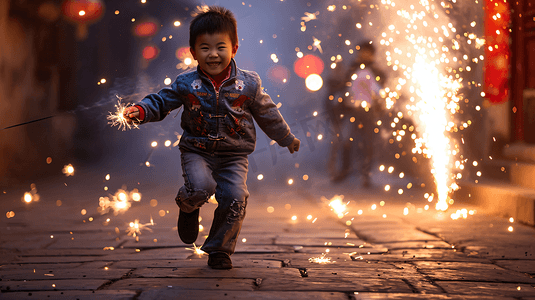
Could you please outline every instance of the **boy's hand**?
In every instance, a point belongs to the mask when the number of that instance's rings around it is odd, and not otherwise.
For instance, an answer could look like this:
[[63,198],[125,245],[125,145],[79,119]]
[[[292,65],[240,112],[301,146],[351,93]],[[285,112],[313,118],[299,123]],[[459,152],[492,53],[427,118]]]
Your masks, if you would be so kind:
[[123,112],[123,116],[126,120],[128,124],[132,124],[134,122],[138,123],[139,121],[140,113],[138,108],[134,106],[129,106],[131,107],[127,107]]
[[289,151],[289,152],[293,154],[295,152],[299,151],[300,144],[300,140],[296,138],[294,138],[294,139],[290,145],[288,146],[287,147]]

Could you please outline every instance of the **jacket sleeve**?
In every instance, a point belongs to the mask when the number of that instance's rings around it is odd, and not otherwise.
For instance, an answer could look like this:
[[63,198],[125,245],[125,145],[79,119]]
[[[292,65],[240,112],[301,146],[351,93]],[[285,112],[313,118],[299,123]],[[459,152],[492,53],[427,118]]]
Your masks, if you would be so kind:
[[145,115],[144,120],[143,118],[142,123],[160,121],[164,119],[171,111],[178,108],[183,105],[182,97],[183,93],[182,94],[183,88],[177,78],[170,88],[165,88],[161,90],[157,93],[153,93],[146,96],[137,104],[143,108]]
[[260,77],[255,73],[254,73],[256,88],[256,95],[254,100],[251,105],[251,112],[255,120],[259,126],[267,135],[271,139],[277,142],[280,146],[285,147],[291,144],[295,137],[291,132],[290,128],[280,113],[274,102],[273,102],[271,98],[264,90],[261,85]]

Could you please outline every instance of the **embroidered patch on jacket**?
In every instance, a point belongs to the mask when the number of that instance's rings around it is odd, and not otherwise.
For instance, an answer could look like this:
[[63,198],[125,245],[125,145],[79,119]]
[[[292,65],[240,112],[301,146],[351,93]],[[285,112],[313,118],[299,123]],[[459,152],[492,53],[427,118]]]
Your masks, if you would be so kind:
[[198,110],[201,108],[201,104],[199,100],[196,96],[192,94],[188,94],[187,97],[188,100],[190,104],[190,109],[193,110]]
[[246,101],[250,98],[244,95],[240,95],[236,100],[234,100],[231,106],[233,110],[240,111],[242,111],[243,105],[245,102]]
[[223,95],[227,98],[231,98],[235,99],[239,97],[241,95],[238,93],[226,93]]
[[208,93],[206,92],[196,92],[196,95],[199,97],[207,97],[208,95]]
[[192,82],[191,86],[192,86],[194,90],[200,89],[202,84],[202,83],[201,79],[196,79]]
[[243,81],[244,80],[236,80],[235,83],[235,87],[233,87],[237,90],[242,91],[244,89],[245,85]]

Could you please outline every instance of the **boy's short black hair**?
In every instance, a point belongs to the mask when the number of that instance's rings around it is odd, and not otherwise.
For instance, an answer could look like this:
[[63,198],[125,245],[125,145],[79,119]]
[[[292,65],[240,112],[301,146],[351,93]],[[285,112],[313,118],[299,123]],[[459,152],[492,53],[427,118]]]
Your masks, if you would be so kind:
[[196,40],[198,36],[205,34],[227,33],[229,36],[233,47],[238,45],[237,22],[232,12],[224,7],[216,6],[211,6],[202,11],[194,17],[190,24],[190,36],[189,43],[191,48],[194,49]]

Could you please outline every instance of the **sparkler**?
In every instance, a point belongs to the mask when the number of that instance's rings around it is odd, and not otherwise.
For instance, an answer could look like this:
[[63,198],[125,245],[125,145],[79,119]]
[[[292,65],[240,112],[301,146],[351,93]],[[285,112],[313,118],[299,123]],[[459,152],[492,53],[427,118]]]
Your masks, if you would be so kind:
[[108,123],[111,127],[118,126],[118,129],[124,131],[128,129],[134,128],[139,129],[139,121],[137,118],[134,122],[130,122],[124,117],[124,113],[127,108],[131,106],[131,103],[125,104],[121,102],[122,98],[115,96],[119,99],[115,105],[116,110],[115,113],[109,112],[109,115],[107,117]]
[[25,122],[9,126],[1,129],[2,130],[3,130],[20,126],[32,123],[49,119],[55,116],[49,116],[47,117],[41,118]]

